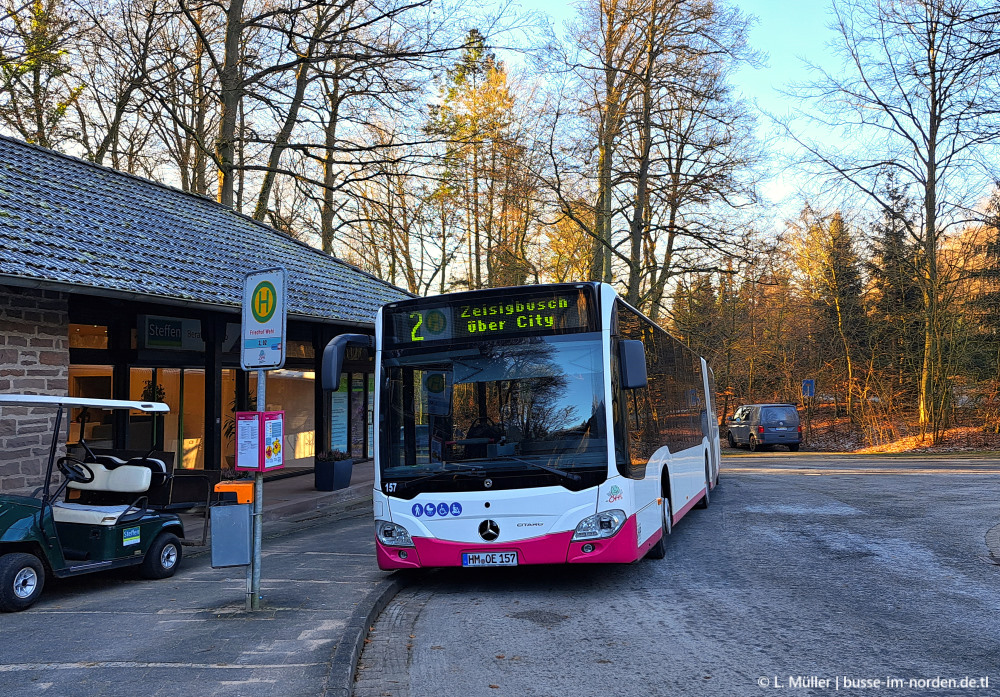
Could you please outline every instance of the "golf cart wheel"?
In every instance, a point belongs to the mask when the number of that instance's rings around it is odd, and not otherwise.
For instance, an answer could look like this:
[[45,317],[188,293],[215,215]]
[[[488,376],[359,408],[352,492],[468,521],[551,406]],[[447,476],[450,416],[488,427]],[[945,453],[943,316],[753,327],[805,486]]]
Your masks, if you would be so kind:
[[181,542],[177,536],[169,532],[161,532],[157,537],[147,552],[140,568],[140,572],[143,577],[153,579],[167,578],[173,575],[180,563],[182,555]]
[[41,595],[45,580],[44,566],[39,558],[32,554],[24,553],[8,553],[0,557],[0,611],[5,612],[21,611],[33,605]]

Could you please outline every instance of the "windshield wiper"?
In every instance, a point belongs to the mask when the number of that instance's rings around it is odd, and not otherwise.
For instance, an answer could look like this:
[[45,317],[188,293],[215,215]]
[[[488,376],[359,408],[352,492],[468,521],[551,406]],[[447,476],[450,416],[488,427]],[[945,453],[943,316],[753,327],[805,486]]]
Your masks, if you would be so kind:
[[540,469],[550,472],[569,479],[572,481],[579,481],[583,478],[578,474],[567,472],[558,468],[543,464],[522,459],[515,456],[506,455],[502,456],[498,456],[497,459],[512,460]]
[[481,465],[457,465],[457,463],[447,462],[442,462],[446,467],[450,465],[454,467],[450,469],[445,469],[420,476],[410,479],[400,480],[396,483],[403,489],[419,482],[456,474],[466,474],[482,472],[485,468]]

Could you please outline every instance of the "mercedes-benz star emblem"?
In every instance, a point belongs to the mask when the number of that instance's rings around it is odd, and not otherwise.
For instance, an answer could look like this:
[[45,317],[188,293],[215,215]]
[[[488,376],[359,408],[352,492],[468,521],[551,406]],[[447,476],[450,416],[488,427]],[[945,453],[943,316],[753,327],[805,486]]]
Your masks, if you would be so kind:
[[493,484],[492,479],[487,478],[484,482],[484,487],[488,489],[489,488],[491,488]]
[[478,531],[482,539],[488,542],[494,541],[499,537],[500,531],[498,524],[492,520],[484,520],[479,526]]

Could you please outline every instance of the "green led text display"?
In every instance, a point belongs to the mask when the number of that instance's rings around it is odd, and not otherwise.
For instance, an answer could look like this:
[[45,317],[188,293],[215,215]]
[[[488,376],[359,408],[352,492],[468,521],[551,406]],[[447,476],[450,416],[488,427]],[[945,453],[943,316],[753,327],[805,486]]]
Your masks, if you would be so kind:
[[387,310],[385,342],[390,345],[416,345],[422,342],[445,341],[471,339],[490,339],[549,333],[563,333],[590,329],[590,315],[587,295],[580,289],[561,289],[557,291],[540,292],[534,287],[531,292],[518,293],[507,290],[478,293],[462,293],[449,300],[440,297],[428,299],[420,303],[405,303]]

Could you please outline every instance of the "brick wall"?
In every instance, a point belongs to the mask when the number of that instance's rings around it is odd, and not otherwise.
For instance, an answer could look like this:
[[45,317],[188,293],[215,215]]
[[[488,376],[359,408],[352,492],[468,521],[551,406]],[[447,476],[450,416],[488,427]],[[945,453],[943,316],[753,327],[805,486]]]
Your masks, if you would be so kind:
[[[68,339],[68,298],[64,293],[0,286],[0,393],[48,394],[62,396],[67,395],[69,358]],[[52,409],[3,407],[0,413],[0,493],[26,494],[43,484],[49,446],[55,419]]]

